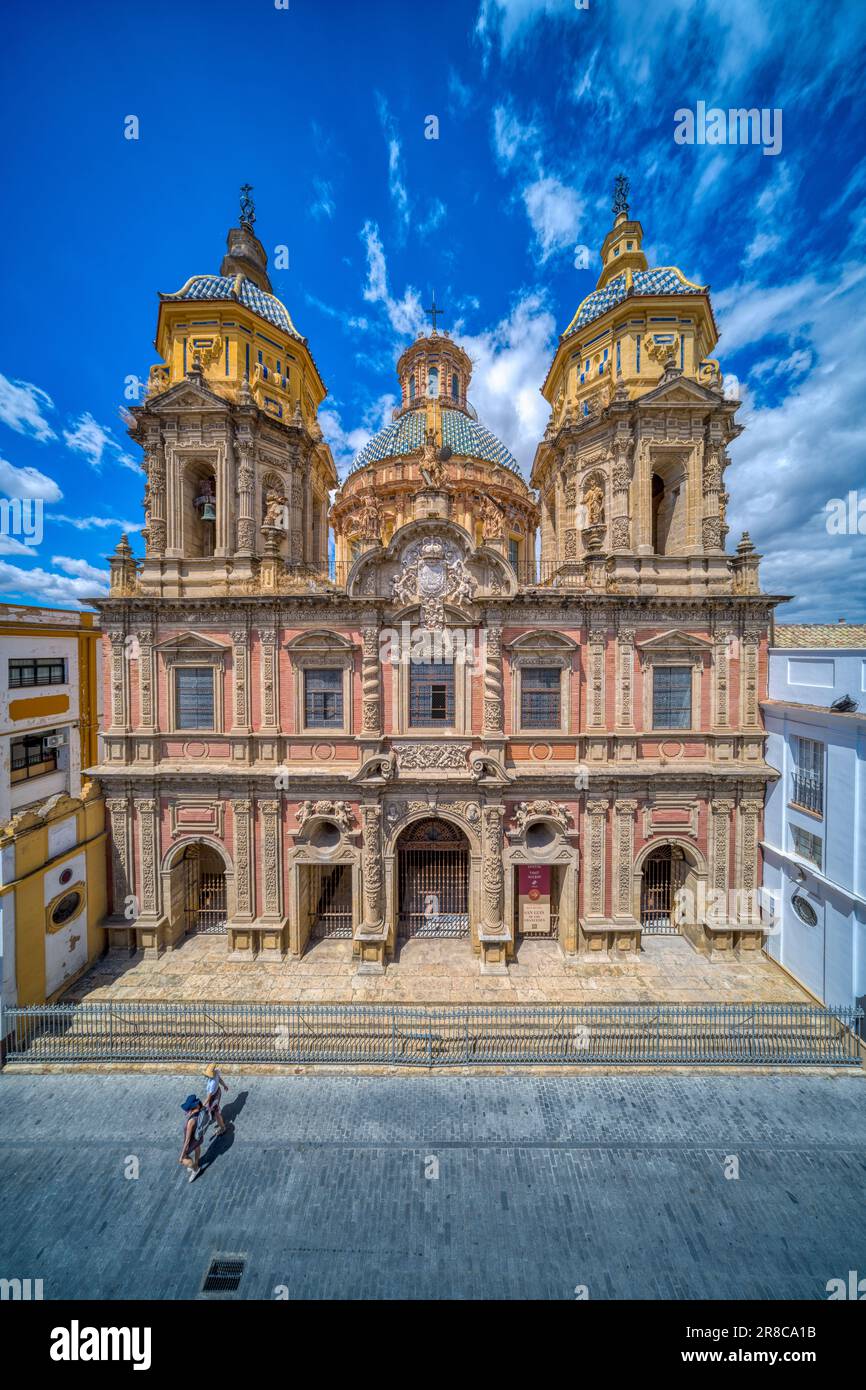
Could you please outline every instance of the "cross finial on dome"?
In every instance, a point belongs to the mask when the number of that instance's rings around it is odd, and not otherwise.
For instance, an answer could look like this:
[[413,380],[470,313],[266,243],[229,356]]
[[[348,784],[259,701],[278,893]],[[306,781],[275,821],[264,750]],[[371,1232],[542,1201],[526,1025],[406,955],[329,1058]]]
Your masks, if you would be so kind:
[[614,196],[612,207],[612,211],[615,217],[622,213],[627,215],[629,211],[629,205],[628,200],[630,188],[629,180],[624,173],[620,173],[615,176]]
[[435,296],[435,290],[432,297],[432,302],[431,307],[424,310],[423,312],[431,316],[432,324],[432,330],[434,334],[438,331],[436,321],[438,315],[443,315],[445,311],[436,305]]
[[253,190],[253,186],[247,183],[240,188],[240,217],[241,225],[248,227],[251,231],[256,219],[254,202],[251,196]]

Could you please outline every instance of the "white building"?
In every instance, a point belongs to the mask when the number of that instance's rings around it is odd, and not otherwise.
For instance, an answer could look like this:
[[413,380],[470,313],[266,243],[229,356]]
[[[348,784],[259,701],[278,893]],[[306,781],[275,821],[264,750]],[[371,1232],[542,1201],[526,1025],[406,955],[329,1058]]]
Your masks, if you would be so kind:
[[767,790],[764,839],[764,887],[776,892],[780,921],[767,943],[767,951],[822,1001],[832,1005],[863,1003],[866,992],[866,625],[777,625],[769,653],[769,697],[763,707],[768,736],[767,761],[782,774]]

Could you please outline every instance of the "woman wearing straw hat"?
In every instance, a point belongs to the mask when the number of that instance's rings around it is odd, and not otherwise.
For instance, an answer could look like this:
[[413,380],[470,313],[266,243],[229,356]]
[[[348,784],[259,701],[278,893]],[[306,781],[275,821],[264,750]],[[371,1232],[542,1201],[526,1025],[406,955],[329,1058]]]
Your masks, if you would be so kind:
[[226,1131],[227,1127],[223,1118],[220,1104],[222,1091],[229,1089],[216,1064],[212,1062],[205,1068],[204,1074],[207,1079],[206,1097],[205,1103],[210,1114],[216,1122],[218,1135],[223,1135]]

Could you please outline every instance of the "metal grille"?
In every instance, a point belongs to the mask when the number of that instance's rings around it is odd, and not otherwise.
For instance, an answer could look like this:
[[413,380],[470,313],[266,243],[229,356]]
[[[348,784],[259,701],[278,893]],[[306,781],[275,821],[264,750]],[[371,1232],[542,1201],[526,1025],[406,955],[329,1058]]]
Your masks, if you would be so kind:
[[245,1266],[245,1257],[223,1256],[216,1257],[211,1261],[202,1286],[202,1293],[224,1293],[235,1292],[239,1287]]
[[431,726],[452,727],[454,723],[454,666],[448,663],[430,663],[412,662],[410,666],[410,680],[409,721],[411,726]]
[[691,724],[692,672],[690,667],[675,667],[655,666],[653,673],[653,728],[657,730],[678,729],[689,729]]
[[[224,874],[202,873],[198,876],[198,888],[197,899],[188,909],[188,930],[201,934],[224,934],[227,930],[226,887]],[[194,874],[194,865],[190,864],[190,869]]]
[[352,938],[352,907],[351,868],[347,865],[328,866],[320,865],[310,865],[308,870],[310,875],[310,898],[313,915],[311,932],[314,938]]
[[75,1005],[38,1005],[3,1010],[7,1063],[91,1064],[97,1062],[207,1062],[216,1054],[228,1065],[242,1063],[311,1064],[425,1067],[472,1065],[614,1065],[653,1064],[678,1065],[859,1066],[866,1048],[855,1035],[862,1011],[807,1003],[597,1004],[414,1007],[401,1005],[120,1002],[97,1001]]
[[684,883],[687,867],[684,859],[673,855],[672,847],[668,846],[652,853],[644,863],[642,878],[641,899],[641,930],[648,935],[661,934],[679,935],[679,929],[674,919],[675,895]]
[[467,845],[460,832],[442,820],[430,818],[411,828],[409,838],[402,842],[398,851],[398,885],[399,899],[398,934],[402,937],[464,937],[469,931],[468,896],[469,857]]
[[559,668],[525,668],[521,673],[521,727],[526,728],[554,729],[560,725],[560,699],[561,673]]

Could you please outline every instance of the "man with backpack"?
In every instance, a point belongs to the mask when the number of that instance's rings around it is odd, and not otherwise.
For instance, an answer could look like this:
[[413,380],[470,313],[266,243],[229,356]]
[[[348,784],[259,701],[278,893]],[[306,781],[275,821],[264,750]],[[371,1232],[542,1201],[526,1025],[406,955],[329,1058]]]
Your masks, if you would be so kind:
[[201,1171],[199,1162],[201,1147],[205,1133],[211,1121],[211,1114],[196,1095],[190,1095],[181,1104],[186,1116],[184,1131],[184,1140],[179,1162],[190,1170],[189,1182],[193,1182]]

